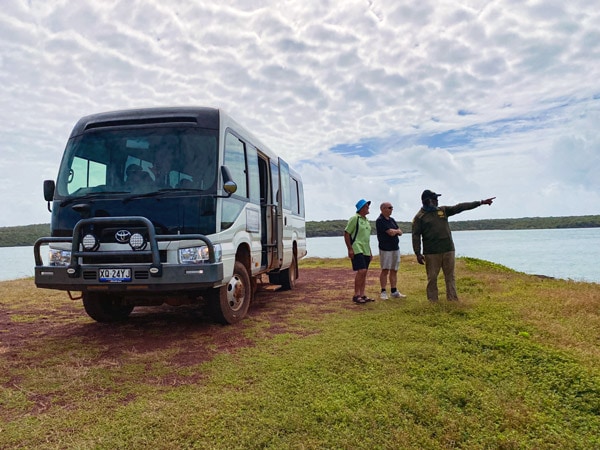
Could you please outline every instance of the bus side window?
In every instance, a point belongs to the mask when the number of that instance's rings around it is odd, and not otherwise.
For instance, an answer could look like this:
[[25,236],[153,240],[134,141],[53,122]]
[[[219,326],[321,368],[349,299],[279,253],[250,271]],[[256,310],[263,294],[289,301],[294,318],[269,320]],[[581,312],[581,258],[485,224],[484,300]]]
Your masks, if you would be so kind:
[[298,180],[297,183],[298,192],[299,204],[299,208],[298,213],[301,217],[305,218],[305,210],[304,199],[303,186],[302,181]]
[[300,214],[299,197],[298,181],[292,177],[291,182],[291,209],[292,213],[298,215]]
[[245,147],[244,143],[231,133],[227,133],[225,141],[225,148],[224,163],[228,168],[232,176],[233,180],[237,185],[236,195],[244,197],[248,197],[248,192],[247,175],[245,153]]
[[271,165],[272,187],[273,190],[272,195],[272,204],[277,205],[278,205],[279,173],[279,167],[272,160]]
[[246,144],[247,167],[248,171],[249,197],[251,201],[258,203],[260,202],[260,179],[258,163],[258,157],[257,150],[254,146],[250,144]]
[[280,175],[281,179],[282,199],[282,205],[284,209],[289,210],[291,209],[290,186],[290,174],[289,167],[286,162],[279,158]]

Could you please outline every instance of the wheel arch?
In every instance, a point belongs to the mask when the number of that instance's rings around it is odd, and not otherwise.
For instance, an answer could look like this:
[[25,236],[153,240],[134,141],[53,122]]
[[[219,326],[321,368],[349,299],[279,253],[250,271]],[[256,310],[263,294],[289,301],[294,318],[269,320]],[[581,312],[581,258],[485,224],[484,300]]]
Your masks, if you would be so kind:
[[235,255],[235,261],[239,261],[245,266],[249,273],[251,273],[250,268],[251,270],[251,249],[247,243],[243,242],[237,247]]

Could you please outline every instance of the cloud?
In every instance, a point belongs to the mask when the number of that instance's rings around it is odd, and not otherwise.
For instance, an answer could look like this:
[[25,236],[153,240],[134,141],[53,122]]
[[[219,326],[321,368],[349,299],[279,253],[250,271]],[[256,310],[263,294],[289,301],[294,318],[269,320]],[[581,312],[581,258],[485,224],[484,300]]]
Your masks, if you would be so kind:
[[70,129],[80,116],[101,111],[146,106],[191,104],[223,107],[293,165],[304,177],[308,220],[346,218],[359,198],[393,201],[398,218],[412,219],[423,188],[439,190],[447,203],[498,195],[495,206],[469,212],[469,218],[588,214],[599,213],[597,139],[595,131],[599,110],[600,42],[600,14],[594,1],[522,1],[434,0],[386,2],[375,0],[337,0],[282,3],[249,1],[197,2],[136,0],[120,2],[8,0],[0,13],[0,140],[2,147],[0,202],[20,205],[0,217],[0,226],[45,222],[50,220],[41,193],[42,179],[54,178]]
[[600,154],[598,150],[600,146],[600,137],[597,131],[597,125],[600,118],[598,111],[592,113],[579,118],[573,121],[573,132],[565,133],[556,139],[549,148],[538,149],[538,157],[545,162],[547,169],[547,174],[555,180],[560,182],[567,186],[575,186],[588,191],[600,192]]

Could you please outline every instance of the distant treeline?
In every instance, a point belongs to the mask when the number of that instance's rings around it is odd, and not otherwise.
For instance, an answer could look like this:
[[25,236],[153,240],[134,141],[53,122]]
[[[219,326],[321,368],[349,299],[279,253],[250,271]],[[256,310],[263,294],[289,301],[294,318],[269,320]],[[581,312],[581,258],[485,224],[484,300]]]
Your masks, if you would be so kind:
[[[600,215],[593,215],[589,216],[547,217],[539,217],[508,219],[494,219],[463,221],[450,221],[451,229],[455,231],[472,230],[506,230],[539,229],[584,228],[591,228],[600,227]],[[0,247],[31,246],[39,237],[48,236],[50,232],[50,224],[37,224],[33,225],[8,227],[0,227]],[[306,222],[307,237],[341,236],[348,220],[329,220],[327,221],[310,221]],[[411,232],[411,222],[397,222],[403,232]],[[373,233],[375,232],[375,222],[371,221]]]
[[[508,219],[493,219],[462,221],[454,221],[450,220],[450,226],[453,231],[477,230],[507,230],[540,229],[581,228],[589,228],[600,227],[600,215],[594,215],[592,216],[545,217],[539,217]],[[306,227],[308,237],[340,236],[342,234],[347,222],[346,220],[330,220],[326,221],[307,222]],[[411,222],[397,222],[403,232],[411,232]],[[371,221],[373,233],[375,232],[375,221]]]
[[36,224],[34,225],[8,227],[0,227],[0,247],[31,246],[39,238],[45,236],[49,236],[50,232],[50,224]]

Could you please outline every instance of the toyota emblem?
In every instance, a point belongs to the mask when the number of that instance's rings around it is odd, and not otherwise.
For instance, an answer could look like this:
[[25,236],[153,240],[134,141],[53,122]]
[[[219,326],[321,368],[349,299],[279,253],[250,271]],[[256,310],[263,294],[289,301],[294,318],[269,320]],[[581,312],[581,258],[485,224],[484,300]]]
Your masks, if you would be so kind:
[[120,230],[115,233],[115,238],[117,242],[122,243],[124,244],[129,242],[131,236],[131,232],[127,230]]

